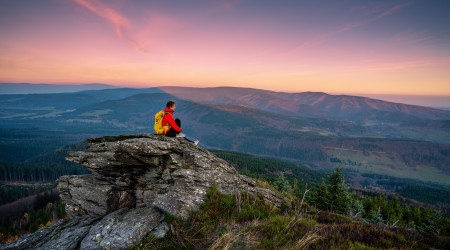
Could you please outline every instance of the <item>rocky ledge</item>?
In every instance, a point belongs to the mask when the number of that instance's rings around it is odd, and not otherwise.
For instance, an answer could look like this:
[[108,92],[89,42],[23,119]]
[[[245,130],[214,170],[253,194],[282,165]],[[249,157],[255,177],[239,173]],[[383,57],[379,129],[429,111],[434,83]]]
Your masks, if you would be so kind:
[[258,187],[253,179],[241,175],[228,163],[202,148],[182,138],[171,138],[150,134],[110,136],[88,139],[88,145],[85,151],[70,152],[67,160],[86,166],[93,174],[78,176],[62,176],[57,181],[61,197],[66,203],[66,209],[70,219],[60,220],[32,234],[25,235],[15,242],[0,246],[0,249],[21,248],[72,249],[76,248],[87,249],[121,249],[139,243],[143,236],[150,232],[156,237],[163,237],[170,228],[164,221],[165,213],[186,219],[191,211],[196,211],[205,198],[207,189],[216,184],[220,193],[233,194],[240,192],[247,192],[251,195],[257,196],[278,207],[283,203],[283,199],[270,190]]

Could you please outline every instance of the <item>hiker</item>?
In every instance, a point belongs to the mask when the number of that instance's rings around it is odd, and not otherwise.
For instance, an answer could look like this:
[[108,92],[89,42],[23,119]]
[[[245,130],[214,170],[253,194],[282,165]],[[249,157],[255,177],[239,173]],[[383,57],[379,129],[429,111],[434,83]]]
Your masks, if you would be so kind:
[[176,106],[176,102],[174,101],[168,101],[166,105],[166,107],[164,111],[165,114],[162,123],[163,128],[164,126],[169,125],[169,129],[168,129],[164,132],[165,136],[170,137],[186,137],[180,132],[182,131],[181,126],[181,122],[178,118],[174,120],[173,115],[172,115],[175,110]]
[[165,109],[159,112],[155,116],[155,125],[154,127],[157,134],[163,134],[168,137],[184,137],[188,141],[194,143],[196,146],[199,142],[198,140],[194,141],[187,139],[184,134],[181,133],[182,129],[181,128],[181,122],[178,118],[174,120],[173,115],[172,115],[176,107],[175,105],[175,101],[168,101]]

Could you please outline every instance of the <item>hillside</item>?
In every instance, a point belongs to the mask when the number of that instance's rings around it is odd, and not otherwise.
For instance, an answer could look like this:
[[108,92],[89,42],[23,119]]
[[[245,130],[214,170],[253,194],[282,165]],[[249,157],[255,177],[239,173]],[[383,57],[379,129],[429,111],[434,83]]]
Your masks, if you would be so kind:
[[[445,164],[449,159],[449,146],[417,141],[385,139],[361,126],[346,122],[312,118],[293,117],[252,108],[240,106],[201,104],[179,99],[177,105],[179,110],[184,110],[178,116],[183,122],[185,132],[192,137],[200,140],[202,145],[219,149],[237,151],[308,162],[341,163],[346,167],[369,173],[387,174],[398,177],[414,178],[448,184],[449,169]],[[123,99],[103,102],[83,107],[62,116],[66,121],[92,124],[101,124],[145,131],[152,124],[153,116],[170,96],[161,94],[140,94]]]
[[[363,97],[343,95],[330,95],[325,93],[319,92],[287,93],[244,88],[221,87],[215,88],[198,88],[176,87],[161,87],[160,89],[170,94],[178,97],[184,99],[194,100],[199,102],[229,105],[242,105],[274,111],[275,108],[293,112],[300,116],[304,115],[294,109],[300,104],[306,105],[319,113],[315,114],[319,116],[321,111],[323,115],[334,115],[342,119],[350,119],[357,114],[361,115],[368,112],[381,111],[399,113],[423,119],[434,120],[450,119],[450,112],[432,108],[390,102]],[[293,106],[290,105],[297,104]]]
[[[178,100],[178,110],[184,110],[178,116],[183,122],[186,133],[192,137],[200,140],[201,144],[213,148],[250,153],[308,162],[343,163],[345,167],[353,168],[362,172],[392,175],[397,177],[416,178],[426,181],[433,181],[448,184],[449,167],[444,163],[449,161],[450,150],[448,146],[426,142],[376,138],[380,136],[360,126],[348,122],[309,118],[293,117],[241,106],[200,104],[183,100]],[[153,114],[158,111],[162,103],[171,97],[159,94],[141,94],[119,100],[105,102],[84,107],[72,112],[67,118],[78,117],[75,121],[105,124],[113,124],[126,128],[133,128],[144,129],[152,124]]]
[[[405,122],[393,126],[388,124],[364,126],[357,123],[343,120],[308,117],[295,114],[296,109],[280,111],[283,107],[298,107],[285,103],[294,101],[280,98],[281,93],[250,89],[228,88],[197,89],[191,88],[170,88],[165,91],[180,91],[186,95],[192,95],[197,92],[198,100],[195,102],[164,93],[159,89],[118,89],[87,91],[70,94],[61,94],[2,96],[0,124],[6,136],[0,147],[5,152],[3,161],[9,161],[20,154],[15,153],[18,149],[32,156],[42,153],[49,152],[58,147],[90,137],[128,133],[142,133],[153,132],[153,118],[155,113],[161,110],[167,100],[174,99],[178,101],[175,116],[182,120],[182,126],[187,136],[200,140],[201,145],[216,149],[229,150],[293,160],[302,162],[313,168],[331,168],[338,164],[345,168],[352,169],[364,173],[388,175],[400,178],[409,178],[440,183],[449,185],[449,174],[448,163],[449,145],[406,139],[393,139],[401,136],[400,130],[414,138],[427,140],[431,138],[448,143],[448,120],[426,120],[406,113],[402,115],[372,108],[374,112],[382,112],[398,119],[414,117],[414,122]],[[44,147],[33,148],[32,141],[38,142],[40,134],[51,141]],[[359,112],[370,114],[367,105]],[[22,138],[29,138],[27,130],[32,131],[34,140]],[[11,136],[13,131],[23,133],[16,136]],[[23,130],[15,130],[10,127],[19,127]],[[311,106],[310,112],[318,109]],[[140,91],[148,93],[134,94]]]
[[[327,176],[326,188],[340,195],[324,200],[326,207],[322,207],[319,198],[323,185],[317,188],[303,188],[304,180],[290,182],[280,175],[272,182],[274,186],[261,179],[256,180],[239,174],[229,163],[182,138],[170,138],[147,134],[135,135],[111,136],[88,139],[88,145],[84,151],[70,152],[67,160],[85,165],[93,174],[78,176],[64,176],[58,179],[58,188],[70,218],[58,220],[33,233],[25,235],[15,241],[0,245],[0,249],[34,248],[65,249],[84,248],[88,249],[117,247],[138,249],[179,248],[213,249],[227,247],[248,249],[301,248],[346,248],[350,247],[403,248],[447,248],[449,243],[448,229],[445,225],[446,219],[428,209],[414,208],[398,202],[397,198],[390,200],[380,197],[355,197],[347,192],[339,169]],[[48,205],[49,209],[58,209],[58,205]],[[342,205],[346,210],[337,210]]]
[[281,113],[301,117],[314,117],[351,122],[365,127],[374,132],[391,137],[416,139],[433,141],[448,144],[450,140],[450,135],[447,129],[436,127],[430,129],[425,133],[419,133],[424,127],[418,124],[428,121],[437,120],[448,122],[450,115],[449,111],[431,108],[384,101],[363,97],[343,95],[331,95],[319,92],[286,93],[244,88],[234,88],[228,87],[208,88],[164,87],[160,88],[173,96],[198,102],[228,105],[242,105],[277,113]]
[[399,113],[406,115],[414,116],[419,118],[433,120],[446,119],[450,119],[450,113],[446,111],[442,110],[425,107],[390,102],[364,97],[341,95],[330,95],[325,93],[315,92],[307,92],[303,93],[293,93],[295,94],[280,93],[280,95],[289,100],[293,100],[298,103],[307,104],[322,110],[334,113],[341,117],[348,117],[350,118],[358,114],[366,112],[381,111]]

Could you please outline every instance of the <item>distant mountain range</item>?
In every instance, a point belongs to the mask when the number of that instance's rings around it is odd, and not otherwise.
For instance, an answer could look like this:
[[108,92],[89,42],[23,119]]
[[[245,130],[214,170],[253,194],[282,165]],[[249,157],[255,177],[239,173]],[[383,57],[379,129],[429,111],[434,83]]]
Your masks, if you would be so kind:
[[363,97],[340,95],[331,95],[324,93],[311,92],[297,93],[284,93],[244,88],[194,88],[164,87],[160,89],[172,95],[197,102],[227,105],[240,105],[264,110],[277,113],[299,117],[309,117],[345,121],[360,125],[374,132],[387,136],[397,138],[408,138],[446,143],[450,143],[450,111],[443,110],[426,107],[389,102]]
[[170,87],[161,87],[160,89],[170,94],[180,98],[192,100],[197,102],[221,104],[226,105],[241,105],[253,107],[271,111],[277,111],[289,113],[299,116],[329,118],[341,119],[362,122],[361,116],[367,117],[367,113],[375,113],[374,119],[395,119],[394,117],[388,118],[388,114],[403,115],[401,121],[404,121],[405,116],[412,116],[417,118],[434,120],[445,119],[450,119],[450,112],[442,110],[426,107],[389,102],[363,97],[343,95],[331,95],[320,92],[289,93],[275,92],[255,89],[223,87],[213,88],[192,88]]
[[335,167],[340,164],[346,168],[350,168],[363,173],[374,173],[441,183],[450,185],[450,145],[450,111],[382,101],[363,97],[335,95],[311,92],[299,93],[284,93],[244,88],[197,88],[166,87],[142,89],[121,88],[100,90],[89,90],[73,93],[14,95],[0,95],[0,127],[11,129],[19,125],[23,128],[45,128],[65,135],[72,134],[95,136],[125,133],[153,133],[154,114],[163,108],[168,100],[173,99],[177,101],[177,110],[174,115],[181,119],[184,132],[193,139],[199,139],[202,145],[210,148],[236,151],[304,162],[315,168],[320,167]]
[[33,94],[54,93],[75,92],[87,90],[95,90],[116,88],[118,87],[112,85],[93,83],[95,84],[78,84],[80,85],[72,84],[65,85],[49,84],[40,84],[18,83],[0,83],[0,94]]

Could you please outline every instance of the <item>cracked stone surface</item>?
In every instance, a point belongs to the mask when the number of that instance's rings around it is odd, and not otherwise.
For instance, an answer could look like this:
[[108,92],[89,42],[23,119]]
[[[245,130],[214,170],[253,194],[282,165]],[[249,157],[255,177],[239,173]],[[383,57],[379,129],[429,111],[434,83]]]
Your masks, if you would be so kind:
[[80,244],[80,249],[123,249],[135,244],[138,244],[146,234],[156,228],[161,220],[164,219],[164,214],[154,208],[140,208],[134,209],[122,208],[106,216],[98,223],[92,227],[87,235]]
[[16,241],[8,243],[9,244],[0,245],[0,249],[71,249],[75,249],[81,241],[86,236],[93,225],[100,220],[100,217],[82,216],[64,220],[64,219],[56,221],[34,233],[25,235],[21,237]]
[[[158,135],[148,134],[138,135],[107,136],[98,138],[88,139],[88,146],[85,151],[71,152],[67,160],[86,166],[93,173],[87,177],[61,177],[57,182],[63,199],[67,201],[69,214],[104,214],[123,207],[156,207],[167,213],[183,218],[187,218],[189,210],[196,210],[199,204],[203,202],[208,188],[216,184],[220,193],[233,194],[239,190],[263,197],[266,201],[278,206],[284,201],[273,192],[257,187],[253,179],[240,175],[230,164],[206,150],[182,138],[170,138]],[[131,196],[126,204],[117,200],[119,190],[125,192]],[[78,196],[83,196],[86,192],[90,193],[91,200],[82,201]],[[82,180],[73,180],[73,178],[85,178],[84,184],[76,186]],[[85,182],[89,182],[98,187],[91,187]],[[94,208],[93,203],[100,204]]]
[[280,206],[285,201],[272,191],[258,187],[253,179],[239,174],[230,164],[206,150],[182,138],[169,138],[164,136],[149,134],[134,135],[109,136],[87,139],[88,145],[85,151],[70,152],[67,160],[86,166],[93,174],[78,176],[62,176],[57,181],[61,199],[66,201],[66,211],[71,219],[55,222],[33,234],[27,235],[14,242],[0,246],[0,249],[20,248],[75,249],[126,248],[138,243],[144,235],[150,232],[157,237],[163,237],[169,228],[162,219],[166,213],[182,218],[187,218],[191,210],[196,211],[205,200],[207,188],[217,184],[218,191],[227,194],[233,194],[244,191],[258,197],[275,206]]

